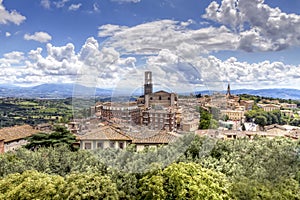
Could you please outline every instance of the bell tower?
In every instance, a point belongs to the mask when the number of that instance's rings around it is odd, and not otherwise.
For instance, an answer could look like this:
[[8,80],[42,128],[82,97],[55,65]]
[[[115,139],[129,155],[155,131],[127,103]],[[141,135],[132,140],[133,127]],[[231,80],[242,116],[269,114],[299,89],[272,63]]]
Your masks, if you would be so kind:
[[145,74],[145,78],[144,91],[144,95],[151,94],[153,92],[152,77],[152,72],[150,71],[146,71]]
[[229,82],[228,84],[226,96],[228,97],[231,97],[230,86]]

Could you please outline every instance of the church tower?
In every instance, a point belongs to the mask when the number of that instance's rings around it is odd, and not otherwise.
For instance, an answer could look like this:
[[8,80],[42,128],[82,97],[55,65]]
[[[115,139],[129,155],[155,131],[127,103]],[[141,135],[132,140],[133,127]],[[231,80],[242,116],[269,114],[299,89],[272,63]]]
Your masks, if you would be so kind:
[[150,71],[146,71],[145,74],[145,78],[144,91],[144,95],[151,94],[153,91],[152,76],[152,72]]
[[231,97],[230,88],[230,84],[228,83],[227,91],[226,95],[227,97]]

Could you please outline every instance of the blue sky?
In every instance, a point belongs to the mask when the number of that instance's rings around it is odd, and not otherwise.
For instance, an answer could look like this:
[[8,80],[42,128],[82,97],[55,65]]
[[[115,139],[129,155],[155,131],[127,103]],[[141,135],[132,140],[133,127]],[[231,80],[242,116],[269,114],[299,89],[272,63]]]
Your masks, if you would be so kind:
[[142,75],[145,70],[150,70],[154,72],[156,82],[164,88],[201,89],[226,87],[227,82],[231,82],[232,88],[300,88],[300,62],[299,58],[300,46],[300,0],[293,0],[288,3],[284,0],[220,0],[216,1],[200,0],[93,0],[86,1],[80,0],[28,0],[24,1],[16,0],[0,0],[0,84],[35,85],[45,83],[71,83],[78,82],[82,84],[110,88],[142,85]]

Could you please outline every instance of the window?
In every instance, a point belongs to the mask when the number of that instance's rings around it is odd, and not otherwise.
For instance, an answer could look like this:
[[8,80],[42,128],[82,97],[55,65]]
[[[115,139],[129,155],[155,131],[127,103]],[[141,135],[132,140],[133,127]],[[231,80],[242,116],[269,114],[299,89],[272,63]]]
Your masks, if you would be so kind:
[[103,149],[103,142],[98,142],[97,145],[98,150],[99,149]]
[[84,149],[91,149],[91,143],[90,142],[86,142],[85,144],[84,142]]
[[110,148],[114,148],[115,146],[115,142],[114,141],[110,141]]
[[159,100],[162,100],[162,98],[163,97],[159,96]]
[[123,142],[119,142],[119,148],[122,149],[124,148],[124,143]]

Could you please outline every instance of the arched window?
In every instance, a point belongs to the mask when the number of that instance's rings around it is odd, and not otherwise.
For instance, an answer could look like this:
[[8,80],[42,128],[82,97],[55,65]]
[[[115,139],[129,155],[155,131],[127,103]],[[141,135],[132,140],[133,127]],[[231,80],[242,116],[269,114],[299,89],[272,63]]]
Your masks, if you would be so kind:
[[159,100],[162,100],[161,96],[159,96]]

